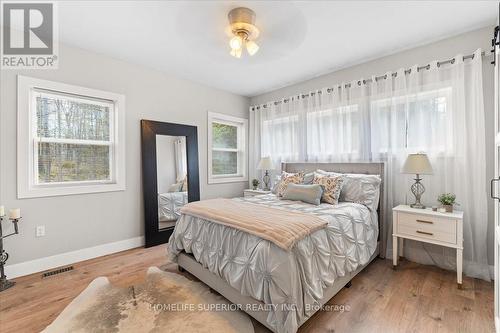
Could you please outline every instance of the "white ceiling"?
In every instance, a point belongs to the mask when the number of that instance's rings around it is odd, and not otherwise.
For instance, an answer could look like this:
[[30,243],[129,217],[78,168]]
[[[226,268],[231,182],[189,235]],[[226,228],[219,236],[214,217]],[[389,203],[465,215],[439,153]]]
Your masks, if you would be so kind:
[[[260,1],[185,1],[168,2],[156,1],[74,1],[70,2],[59,2],[59,22],[60,38],[62,42],[156,69],[190,80],[245,96],[253,96],[357,63],[496,23],[497,1],[302,1],[298,2]],[[238,6],[247,6],[257,13],[256,25],[262,30],[258,42],[262,49],[254,56],[237,59],[229,55],[228,38],[225,31],[227,26],[227,11]]]

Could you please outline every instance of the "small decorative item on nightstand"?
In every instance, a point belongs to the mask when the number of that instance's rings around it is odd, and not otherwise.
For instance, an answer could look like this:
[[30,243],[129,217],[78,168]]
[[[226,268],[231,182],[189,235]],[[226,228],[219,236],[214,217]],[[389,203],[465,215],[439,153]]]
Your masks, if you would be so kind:
[[253,179],[252,182],[253,190],[257,190],[258,186],[260,183],[258,179]]
[[456,195],[449,193],[444,193],[440,195],[439,195],[438,199],[437,199],[445,210],[445,212],[449,212],[449,213],[453,212],[453,207],[455,204],[459,205],[455,202],[456,198]]
[[462,284],[462,269],[463,237],[463,212],[459,211],[448,213],[435,212],[430,209],[417,209],[404,205],[399,205],[393,209],[393,267],[397,267],[399,255],[403,256],[403,240],[408,239],[444,246],[456,249],[456,259],[457,279],[458,287],[461,288]]
[[0,291],[3,291],[13,286],[16,282],[8,281],[4,271],[4,266],[9,257],[8,253],[3,249],[3,239],[13,235],[18,234],[18,223],[21,218],[20,213],[20,208],[15,209],[11,209],[9,214],[9,218],[12,222],[14,227],[14,232],[3,236],[2,229],[2,222],[5,215],[5,211],[4,206],[0,206]]
[[411,187],[412,192],[416,199],[416,203],[409,205],[413,208],[423,209],[426,207],[420,203],[421,196],[425,191],[425,187],[419,182],[421,181],[420,174],[433,174],[433,171],[427,155],[423,153],[418,153],[416,154],[409,154],[402,169],[402,173],[409,174],[416,174],[415,183]]
[[264,188],[265,192],[270,190],[269,184],[270,186],[270,181],[269,170],[275,169],[272,161],[270,157],[262,157],[257,167],[258,170],[265,170],[265,174],[263,177]]

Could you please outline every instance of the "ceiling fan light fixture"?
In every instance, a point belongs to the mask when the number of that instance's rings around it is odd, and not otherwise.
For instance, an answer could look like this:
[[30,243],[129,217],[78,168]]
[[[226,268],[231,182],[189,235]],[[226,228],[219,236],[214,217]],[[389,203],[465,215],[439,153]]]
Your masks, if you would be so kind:
[[233,57],[240,58],[242,54],[242,48],[238,48],[240,49],[232,49],[230,53]]
[[253,41],[248,41],[246,44],[246,48],[248,53],[252,56],[258,52],[259,48],[259,46]]
[[230,54],[238,58],[242,57],[241,56],[244,45],[248,53],[252,56],[259,50],[259,46],[254,41],[259,35],[259,30],[254,24],[256,15],[251,9],[243,7],[233,8],[228,14],[228,17],[230,25],[230,29],[233,36],[230,40],[229,44],[231,48]]
[[241,49],[243,45],[243,39],[239,36],[235,36],[233,37],[232,37],[229,43],[232,50],[233,49]]

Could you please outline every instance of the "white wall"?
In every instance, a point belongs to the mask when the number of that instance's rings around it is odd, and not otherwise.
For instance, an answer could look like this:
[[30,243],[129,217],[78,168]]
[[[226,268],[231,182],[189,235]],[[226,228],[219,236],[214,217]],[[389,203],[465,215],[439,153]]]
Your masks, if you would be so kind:
[[[398,53],[317,77],[313,79],[289,86],[251,98],[250,105],[256,105],[301,93],[305,93],[325,87],[330,87],[334,84],[364,78],[368,78],[374,75],[382,75],[388,71],[394,71],[402,67],[408,68],[415,64],[426,65],[429,61],[450,59],[459,54],[467,55],[481,47],[489,56],[492,34],[494,26],[470,32],[451,38]],[[494,133],[493,121],[494,117],[494,94],[493,65],[490,64],[492,57],[483,57],[483,81],[486,127],[486,149],[487,163],[486,167],[487,175],[486,181],[489,190],[489,181],[494,175],[493,169]],[[488,204],[489,223],[488,238],[488,257],[490,264],[493,264],[494,251],[493,242],[494,238],[493,225],[493,202],[489,199]]]
[[[163,73],[76,48],[60,45],[59,70],[0,70],[0,202],[8,208],[21,207],[23,218],[20,224],[20,234],[6,239],[4,245],[10,255],[9,264],[13,264],[66,252],[132,238],[143,235],[143,213],[141,175],[140,119],[146,119],[194,125],[198,127],[198,142],[201,198],[241,196],[248,182],[207,185],[207,110],[248,118],[248,98],[243,97],[176,78]],[[126,95],[126,169],[127,191],[16,200],[16,76],[19,74],[119,93]],[[35,225],[46,225],[46,237],[35,238]],[[4,220],[4,230],[8,231],[12,228]]]
[[176,170],[174,142],[177,138],[176,136],[158,135],[156,137],[157,172],[157,179],[158,193],[163,193],[168,192],[169,187],[176,182]]

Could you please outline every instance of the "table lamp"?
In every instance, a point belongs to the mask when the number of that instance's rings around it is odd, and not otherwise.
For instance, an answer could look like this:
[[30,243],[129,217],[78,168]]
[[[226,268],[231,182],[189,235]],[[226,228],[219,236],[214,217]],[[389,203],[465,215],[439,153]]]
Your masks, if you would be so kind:
[[425,153],[418,153],[414,154],[409,154],[406,160],[402,169],[402,173],[407,174],[416,174],[415,183],[411,186],[411,190],[414,195],[416,199],[415,203],[410,205],[410,207],[415,208],[423,209],[426,207],[420,203],[420,199],[422,195],[425,191],[425,188],[421,182],[420,175],[425,174],[433,174],[433,170],[428,158]]
[[265,192],[270,190],[269,184],[270,186],[270,181],[269,170],[275,169],[272,161],[270,157],[262,157],[257,167],[258,170],[265,170],[265,173],[263,177],[264,188]]

